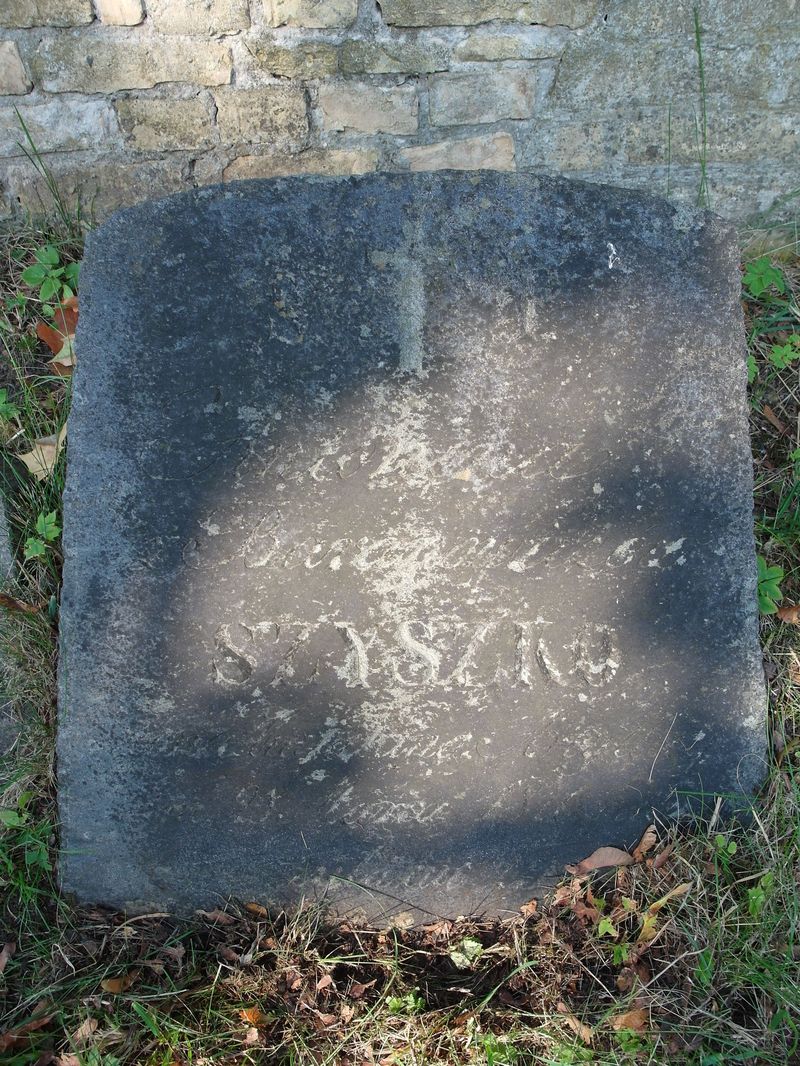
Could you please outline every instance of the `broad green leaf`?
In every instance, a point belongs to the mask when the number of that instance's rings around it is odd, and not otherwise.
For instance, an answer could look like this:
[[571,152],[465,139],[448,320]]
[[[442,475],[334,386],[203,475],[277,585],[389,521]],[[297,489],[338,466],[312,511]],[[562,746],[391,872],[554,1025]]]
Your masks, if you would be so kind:
[[475,962],[480,958],[484,950],[482,944],[475,939],[467,937],[463,939],[460,943],[449,952],[449,956],[454,965],[459,969],[465,970],[470,969]]
[[42,557],[47,553],[47,546],[41,539],[30,537],[26,540],[24,554],[26,559],[30,559]]
[[65,268],[64,274],[66,278],[71,284],[76,285],[78,284],[80,269],[80,263],[70,263]]
[[19,415],[19,410],[16,405],[8,400],[7,389],[0,389],[0,418],[9,420]]
[[695,978],[698,984],[704,989],[709,987],[713,979],[714,968],[713,951],[709,948],[705,948],[700,953],[698,957],[695,973]]
[[60,258],[57,248],[51,244],[49,244],[38,249],[35,253],[35,257],[39,263],[49,266],[58,266]]
[[47,514],[41,513],[38,515],[36,523],[36,531],[48,541],[54,541],[59,535],[61,530],[56,521],[56,512],[53,511]]
[[57,278],[50,277],[46,277],[43,282],[40,289],[40,298],[44,301],[49,301],[58,294],[60,287],[60,283]]
[[35,264],[25,269],[21,275],[23,282],[28,285],[33,286],[41,285],[48,274],[47,268],[39,264]]
[[599,923],[597,932],[599,937],[606,936],[617,937],[617,932],[616,927],[609,917],[602,917]]

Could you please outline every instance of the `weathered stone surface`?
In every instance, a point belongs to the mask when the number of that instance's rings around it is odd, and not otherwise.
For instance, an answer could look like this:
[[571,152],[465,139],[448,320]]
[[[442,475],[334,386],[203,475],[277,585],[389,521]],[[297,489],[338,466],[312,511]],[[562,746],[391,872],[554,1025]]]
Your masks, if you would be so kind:
[[14,95],[25,94],[32,88],[32,84],[26,73],[16,42],[4,41],[0,43],[0,95]]
[[748,789],[763,773],[765,703],[757,631],[751,483],[737,243],[721,221],[638,194],[521,174],[485,173],[284,180],[202,190],[122,213],[91,234],[84,268],[65,510],[58,754],[64,887],[84,899],[147,908],[209,904],[228,892],[277,904],[330,888],[339,908],[424,915],[516,908],[563,866],[603,844],[631,844],[656,806],[666,816],[686,808],[686,792]]
[[256,178],[279,177],[307,174],[339,176],[367,173],[376,170],[378,157],[375,149],[331,149],[327,150],[308,150],[292,155],[249,155],[236,158],[222,172],[225,181]]
[[38,150],[43,152],[80,150],[119,141],[119,130],[114,110],[108,101],[70,96],[34,104],[20,103],[12,107],[0,107],[0,156],[24,156],[29,147],[17,116],[17,111],[23,119]]
[[0,26],[15,28],[39,26],[78,26],[92,22],[94,18],[91,0],[3,0],[0,10]]
[[346,28],[354,22],[357,14],[358,0],[263,0],[265,14],[268,24],[275,26],[288,26],[310,28]]
[[132,146],[139,150],[145,151],[170,149],[174,150],[202,148],[214,143],[215,135],[207,100],[200,97],[176,99],[144,97],[116,100],[115,107],[120,124]]
[[431,78],[429,102],[431,124],[438,126],[487,123],[502,119],[520,119],[530,117],[534,110],[539,69],[512,68],[494,68],[487,72],[442,74]]
[[250,23],[248,0],[148,0],[148,18],[152,21],[157,32],[169,34],[218,34],[233,33],[249,27]]
[[483,29],[475,30],[459,43],[455,50],[456,58],[463,61],[497,62],[501,61],[552,58],[558,58],[562,54],[567,36],[564,31],[540,26],[521,27],[501,32]]
[[398,161],[407,165],[412,172],[445,169],[467,170],[476,169],[513,170],[515,156],[514,141],[508,133],[490,135],[435,143],[427,145],[406,147],[398,152]]
[[411,42],[393,39],[381,40],[367,40],[351,38],[343,42],[340,62],[342,74],[429,73],[448,69],[450,60],[450,48],[446,42],[434,40]]
[[42,40],[31,61],[37,83],[47,92],[75,92],[98,93],[140,88],[150,88],[164,82],[185,82],[211,86],[227,84],[231,76],[231,50],[222,42],[206,41],[199,48],[196,42],[154,38],[147,40],[120,40],[110,34],[89,39],[74,33]]
[[221,90],[215,93],[217,108],[217,124],[221,137],[228,142],[270,143],[280,149],[300,148],[306,143],[308,135],[308,121],[305,90],[301,86],[272,85],[264,88],[246,90],[242,89]]
[[138,25],[144,20],[144,8],[142,0],[94,0],[98,17],[106,25],[130,26]]
[[540,24],[547,26],[565,26],[576,28],[584,26],[594,18],[598,10],[598,0],[382,0],[381,9],[388,24],[403,26],[466,25],[485,23],[497,20],[506,20]]
[[376,86],[367,82],[324,83],[319,90],[319,106],[323,116],[323,123],[326,130],[349,130],[367,133],[388,132],[399,134],[412,134],[417,131],[419,106],[416,88],[413,84],[393,86]]
[[258,65],[269,73],[278,76],[303,80],[328,76],[337,73],[339,66],[339,50],[335,45],[324,42],[304,42],[293,46],[276,45],[270,42],[256,42],[250,45],[250,50]]

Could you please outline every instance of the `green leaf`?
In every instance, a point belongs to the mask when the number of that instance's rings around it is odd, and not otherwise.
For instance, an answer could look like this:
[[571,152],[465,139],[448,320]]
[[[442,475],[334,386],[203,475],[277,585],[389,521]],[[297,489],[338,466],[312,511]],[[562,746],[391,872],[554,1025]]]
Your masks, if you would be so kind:
[[483,947],[481,943],[475,939],[467,937],[463,939],[460,943],[449,952],[449,956],[454,965],[459,969],[465,970],[470,969],[483,953]]
[[783,596],[780,586],[780,582],[784,576],[783,568],[779,566],[769,566],[765,558],[759,555],[757,559],[758,575],[758,602],[760,613],[767,615],[776,613]]
[[72,284],[77,286],[79,279],[80,263],[69,263],[65,268],[64,274],[67,280]]
[[63,284],[61,291],[61,297],[62,301],[66,301],[74,296],[74,292],[72,288],[67,284]]
[[19,416],[19,410],[17,406],[8,400],[7,393],[7,389],[0,389],[0,418],[8,420]]
[[29,537],[25,544],[24,555],[26,559],[38,558],[44,556],[47,551],[47,546],[44,542],[37,538]]
[[48,301],[58,294],[60,288],[60,284],[59,280],[53,277],[46,277],[41,286],[39,295],[44,302]]
[[11,809],[0,809],[0,823],[8,828],[18,828],[24,825],[26,820],[26,816],[18,811]]
[[769,356],[770,362],[779,370],[785,369],[792,363],[800,358],[800,348],[790,342],[784,345],[776,345],[772,346]]
[[771,264],[767,256],[763,256],[749,264],[743,278],[743,285],[754,298],[758,298],[772,286],[783,294],[786,290],[786,284],[782,272]]
[[747,358],[747,370],[748,384],[752,384],[756,379],[758,372],[757,362],[752,354],[749,354]]
[[40,285],[48,275],[48,271],[46,267],[36,264],[25,269],[22,273],[21,277],[24,283],[31,286],[36,286]]
[[61,529],[58,525],[56,519],[56,512],[53,511],[47,514],[41,513],[37,516],[36,527],[36,531],[48,541],[53,541],[59,536]]
[[598,925],[597,933],[599,937],[606,936],[617,937],[617,932],[616,927],[609,917],[602,917]]
[[36,260],[40,263],[49,266],[57,266],[60,261],[59,251],[51,243],[36,250],[35,255]]

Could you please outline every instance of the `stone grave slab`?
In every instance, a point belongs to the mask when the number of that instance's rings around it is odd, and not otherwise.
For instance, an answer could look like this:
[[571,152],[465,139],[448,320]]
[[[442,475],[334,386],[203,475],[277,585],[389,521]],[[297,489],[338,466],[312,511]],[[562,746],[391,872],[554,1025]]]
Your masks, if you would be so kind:
[[628,191],[516,173],[439,173],[252,182],[191,192],[120,212],[91,235],[84,269],[65,509],[58,766],[62,823],[61,881],[81,899],[137,908],[207,906],[229,893],[278,905],[326,893],[337,908],[380,918],[512,911],[599,844],[632,845],[654,811],[671,818],[719,794],[746,794],[763,774],[765,701],[757,632],[751,485],[738,262],[734,233],[718,219]]

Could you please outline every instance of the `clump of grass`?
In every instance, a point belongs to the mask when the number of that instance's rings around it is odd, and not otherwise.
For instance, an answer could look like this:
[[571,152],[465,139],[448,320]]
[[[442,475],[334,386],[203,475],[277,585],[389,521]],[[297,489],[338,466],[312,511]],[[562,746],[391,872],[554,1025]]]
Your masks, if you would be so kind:
[[[9,1063],[108,1066],[230,1062],[346,1066],[519,1066],[536,1063],[785,1063],[800,1048],[800,902],[800,792],[798,788],[800,663],[796,628],[771,615],[762,627],[772,707],[770,772],[749,824],[721,822],[718,808],[691,829],[662,827],[634,865],[588,877],[568,878],[548,900],[526,906],[510,921],[464,919],[411,929],[362,927],[335,919],[318,903],[284,914],[241,901],[179,921],[164,915],[135,917],[71,905],[59,896],[54,877],[56,827],[52,759],[60,556],[57,536],[42,556],[24,557],[41,514],[60,516],[63,458],[41,483],[32,479],[15,458],[32,440],[55,432],[68,416],[69,382],[53,377],[33,328],[48,301],[21,277],[42,247],[54,246],[64,264],[81,256],[75,232],[58,221],[45,227],[8,231],[0,242],[0,329],[5,357],[5,399],[18,413],[0,421],[4,445],[4,481],[17,565],[4,593],[30,609],[5,611],[0,636],[11,675],[7,682],[23,729],[15,750],[2,766],[0,849],[0,944],[15,945],[1,956],[0,1004],[6,1035],[0,1038],[0,1056]],[[755,257],[746,267],[744,289],[749,344],[759,550],[769,566],[781,567],[783,604],[800,601],[800,475],[797,364],[785,347],[797,325],[798,259],[783,247],[778,258]]]

